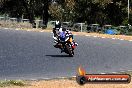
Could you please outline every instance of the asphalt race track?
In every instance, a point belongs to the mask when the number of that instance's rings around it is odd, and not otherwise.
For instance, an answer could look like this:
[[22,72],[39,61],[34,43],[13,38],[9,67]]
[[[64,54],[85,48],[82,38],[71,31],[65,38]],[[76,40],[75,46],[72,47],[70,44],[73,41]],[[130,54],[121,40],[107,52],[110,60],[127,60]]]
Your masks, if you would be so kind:
[[46,32],[35,32],[18,30],[8,29],[0,29],[0,79],[36,79],[53,78],[60,77],[75,76],[77,72],[77,70],[80,65],[85,69],[87,73],[107,73],[123,71],[132,70],[132,42],[123,40],[124,41],[118,40],[106,39],[84,36],[75,35],[74,37],[76,41],[79,45],[76,49],[75,52],[75,56],[73,57],[68,57],[68,55],[64,53],[61,53],[59,49],[54,48],[53,45],[52,33]]

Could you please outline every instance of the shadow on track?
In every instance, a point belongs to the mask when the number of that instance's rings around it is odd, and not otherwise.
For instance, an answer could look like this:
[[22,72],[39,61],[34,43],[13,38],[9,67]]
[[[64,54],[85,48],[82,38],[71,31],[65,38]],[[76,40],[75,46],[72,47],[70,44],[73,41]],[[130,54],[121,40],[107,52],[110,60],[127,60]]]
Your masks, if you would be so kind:
[[71,57],[68,55],[46,55],[44,56],[56,57]]

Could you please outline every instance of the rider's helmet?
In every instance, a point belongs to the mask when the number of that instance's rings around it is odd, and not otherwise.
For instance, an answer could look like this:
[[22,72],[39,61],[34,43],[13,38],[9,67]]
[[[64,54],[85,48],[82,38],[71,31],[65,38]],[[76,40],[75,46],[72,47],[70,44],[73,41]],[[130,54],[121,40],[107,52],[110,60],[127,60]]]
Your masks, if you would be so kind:
[[55,28],[61,28],[61,24],[60,21],[56,20],[55,24]]

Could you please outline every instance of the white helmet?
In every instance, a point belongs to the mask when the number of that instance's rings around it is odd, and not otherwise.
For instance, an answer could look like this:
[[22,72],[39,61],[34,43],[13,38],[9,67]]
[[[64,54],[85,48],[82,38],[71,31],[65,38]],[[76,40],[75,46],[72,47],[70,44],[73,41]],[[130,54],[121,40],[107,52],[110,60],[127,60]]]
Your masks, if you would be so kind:
[[55,23],[56,25],[60,25],[58,24],[61,22],[57,21]]

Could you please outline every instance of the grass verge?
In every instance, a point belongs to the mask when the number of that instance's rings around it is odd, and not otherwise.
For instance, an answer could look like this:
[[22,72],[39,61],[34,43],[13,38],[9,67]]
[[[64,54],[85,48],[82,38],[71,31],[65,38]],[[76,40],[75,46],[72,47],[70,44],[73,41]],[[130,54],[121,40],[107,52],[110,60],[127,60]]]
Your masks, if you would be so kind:
[[0,81],[0,87],[13,86],[23,86],[27,84],[23,81],[21,80],[6,80],[4,81]]

